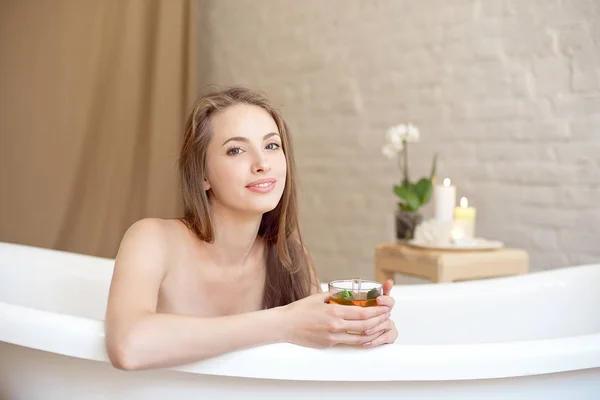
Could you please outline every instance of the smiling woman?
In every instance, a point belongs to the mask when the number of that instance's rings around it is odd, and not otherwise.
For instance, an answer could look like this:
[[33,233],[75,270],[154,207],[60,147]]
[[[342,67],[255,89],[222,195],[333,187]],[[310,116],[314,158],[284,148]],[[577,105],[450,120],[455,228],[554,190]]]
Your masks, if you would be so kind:
[[[282,143],[287,132],[284,126],[281,130],[269,112],[258,106],[242,103],[227,107],[212,118],[211,124],[213,139],[207,148],[206,161],[207,170],[202,189],[208,192],[213,207],[225,207],[242,212],[261,213],[271,212],[281,199],[286,202],[285,207],[295,211],[295,205],[289,204],[290,199],[282,197],[286,184],[287,166],[286,153],[291,153],[288,144],[284,153]],[[270,194],[268,196],[251,196],[252,193]]]
[[186,364],[234,351],[270,343],[285,342],[316,348],[325,348],[339,344],[373,347],[396,341],[397,332],[389,312],[395,302],[389,295],[393,282],[387,282],[376,306],[367,308],[328,303],[328,293],[321,293],[320,285],[299,231],[294,159],[288,127],[280,114],[263,94],[243,88],[228,88],[201,96],[189,116],[179,160],[185,212],[181,219],[169,220],[147,218],[135,223],[126,232],[117,255],[110,288],[106,316],[106,345],[111,364],[122,369],[148,369]]

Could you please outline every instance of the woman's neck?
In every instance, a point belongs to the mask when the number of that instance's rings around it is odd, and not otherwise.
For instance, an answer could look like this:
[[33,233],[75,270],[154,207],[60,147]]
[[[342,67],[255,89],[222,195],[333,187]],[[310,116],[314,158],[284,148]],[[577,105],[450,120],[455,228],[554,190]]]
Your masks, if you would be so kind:
[[234,267],[244,265],[249,257],[254,253],[258,232],[260,226],[262,215],[258,214],[249,215],[237,213],[217,204],[213,204],[211,208],[211,215],[214,228],[215,239],[213,243],[206,243],[205,249],[209,258],[218,265],[225,267],[229,266]]

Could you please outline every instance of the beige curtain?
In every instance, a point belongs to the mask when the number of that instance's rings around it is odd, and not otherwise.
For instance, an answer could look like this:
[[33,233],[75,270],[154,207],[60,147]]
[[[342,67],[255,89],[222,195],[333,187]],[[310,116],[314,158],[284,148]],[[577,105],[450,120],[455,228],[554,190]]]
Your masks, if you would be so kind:
[[54,0],[50,1],[0,0],[0,241],[19,243],[114,258],[123,234],[131,222],[144,217],[172,217],[180,215],[181,209],[176,161],[183,134],[183,122],[196,92],[195,43],[196,5],[194,0]]

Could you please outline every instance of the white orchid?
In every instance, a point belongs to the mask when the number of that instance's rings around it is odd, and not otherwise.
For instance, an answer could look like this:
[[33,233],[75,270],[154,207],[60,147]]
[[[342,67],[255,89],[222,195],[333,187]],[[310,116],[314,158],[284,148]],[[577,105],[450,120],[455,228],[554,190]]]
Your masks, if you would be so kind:
[[420,133],[418,128],[414,124],[408,123],[410,124],[403,124],[397,125],[391,128],[392,135],[398,136],[399,140],[409,142],[417,142],[420,137]]
[[397,151],[401,151],[403,148],[403,143],[405,135],[403,131],[402,125],[397,125],[399,126],[394,126],[387,130],[387,142],[391,147]]
[[382,151],[383,155],[387,157],[388,159],[392,159],[396,154],[398,151],[394,146],[394,145],[387,143],[389,144],[384,145],[382,149]]
[[407,128],[406,141],[409,142],[418,142],[420,139],[420,133],[419,129],[415,126],[411,124],[408,124]]
[[382,152],[386,157],[391,158],[404,149],[405,143],[418,142],[420,138],[420,133],[418,128],[410,123],[408,124],[401,124],[390,127],[386,133],[387,143],[382,147]]

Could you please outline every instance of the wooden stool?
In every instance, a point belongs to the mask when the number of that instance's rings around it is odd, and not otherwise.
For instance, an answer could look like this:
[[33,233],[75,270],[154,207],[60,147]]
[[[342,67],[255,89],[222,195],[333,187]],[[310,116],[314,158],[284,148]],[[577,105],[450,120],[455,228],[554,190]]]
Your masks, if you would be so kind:
[[380,282],[384,282],[388,279],[393,279],[395,272],[427,279],[436,282],[450,282],[462,280],[471,280],[513,275],[526,274],[529,270],[529,257],[526,251],[518,249],[503,248],[490,250],[433,250],[392,243],[385,243],[377,246],[375,252],[375,259],[376,279]]

